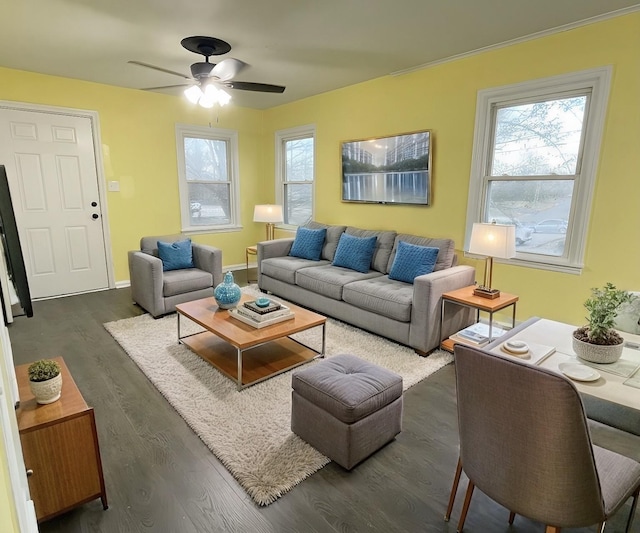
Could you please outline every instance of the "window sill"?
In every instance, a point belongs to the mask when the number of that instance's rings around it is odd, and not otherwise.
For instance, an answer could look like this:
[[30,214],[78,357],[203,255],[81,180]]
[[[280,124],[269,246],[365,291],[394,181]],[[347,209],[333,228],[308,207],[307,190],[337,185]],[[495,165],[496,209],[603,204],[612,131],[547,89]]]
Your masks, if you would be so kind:
[[[512,259],[502,259],[494,258],[494,262],[504,264],[510,265],[564,273],[576,275],[581,275],[584,265],[564,263],[558,258],[558,262],[548,262],[538,261],[516,257]],[[477,259],[478,261],[485,258],[465,252],[464,254],[465,258]]]
[[194,234],[215,233],[219,233],[234,232],[241,231],[244,227],[237,225],[226,225],[224,226],[206,226],[190,227],[182,228],[182,233],[189,235]]

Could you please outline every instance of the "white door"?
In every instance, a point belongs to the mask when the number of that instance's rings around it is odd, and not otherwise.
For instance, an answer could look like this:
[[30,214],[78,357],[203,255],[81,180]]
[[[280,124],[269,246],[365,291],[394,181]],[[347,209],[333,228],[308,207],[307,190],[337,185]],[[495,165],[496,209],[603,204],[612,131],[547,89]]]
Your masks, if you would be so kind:
[[101,212],[91,119],[86,117],[31,111],[0,109],[0,164],[5,164],[32,298],[39,298],[63,295],[108,288],[108,275]]

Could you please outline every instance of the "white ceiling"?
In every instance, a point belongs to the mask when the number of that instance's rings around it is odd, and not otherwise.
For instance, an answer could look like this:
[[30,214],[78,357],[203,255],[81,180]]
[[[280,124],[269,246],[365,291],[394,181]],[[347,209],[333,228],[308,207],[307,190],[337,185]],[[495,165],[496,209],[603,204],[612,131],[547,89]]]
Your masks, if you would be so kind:
[[[236,90],[231,92],[236,105],[261,109],[271,107],[407,69],[414,68],[503,43],[615,13],[620,14],[640,9],[640,2],[635,0],[2,0],[2,30],[0,34],[0,66],[138,89],[182,83],[179,77],[126,63],[132,59],[188,74],[190,64],[203,58],[180,47],[181,38],[194,35],[218,37],[232,44],[231,52],[211,60],[235,57],[250,65],[238,75],[237,80],[284,85],[288,88],[283,94],[267,94]],[[180,95],[179,88],[165,92]]]

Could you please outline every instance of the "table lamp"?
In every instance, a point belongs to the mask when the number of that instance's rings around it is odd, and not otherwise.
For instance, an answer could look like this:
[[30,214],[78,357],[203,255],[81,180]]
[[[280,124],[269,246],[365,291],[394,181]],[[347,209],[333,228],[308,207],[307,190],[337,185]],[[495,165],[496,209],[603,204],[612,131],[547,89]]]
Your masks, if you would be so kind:
[[472,254],[482,255],[486,256],[484,279],[484,285],[474,288],[474,295],[492,299],[499,297],[501,292],[497,289],[491,288],[492,280],[493,257],[507,259],[515,256],[515,225],[504,225],[492,223],[474,223],[473,225],[468,252]]
[[266,204],[262,205],[255,205],[254,212],[253,222],[266,222],[266,240],[274,240],[274,232],[275,224],[283,222],[283,210],[281,205]]

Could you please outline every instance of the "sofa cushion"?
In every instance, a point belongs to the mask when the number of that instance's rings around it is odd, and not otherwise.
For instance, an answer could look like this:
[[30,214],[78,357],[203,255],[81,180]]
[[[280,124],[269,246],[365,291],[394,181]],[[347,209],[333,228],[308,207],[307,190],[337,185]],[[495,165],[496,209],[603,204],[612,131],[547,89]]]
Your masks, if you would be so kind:
[[174,270],[165,272],[163,276],[163,297],[169,297],[190,292],[213,287],[213,278],[212,274],[195,268],[188,269]]
[[364,273],[370,271],[371,262],[375,249],[377,238],[376,236],[366,237],[358,237],[344,233],[340,238],[333,262],[333,266],[349,268]]
[[401,281],[412,284],[417,276],[431,273],[434,269],[439,249],[434,247],[426,247],[411,244],[400,240],[393,264],[389,273],[389,278],[393,280]]
[[361,229],[353,227],[347,227],[345,233],[358,237],[368,237],[377,236],[376,247],[372,260],[371,268],[385,274],[389,272],[389,258],[395,241],[396,231],[378,231]]
[[325,228],[327,230],[324,243],[322,250],[321,259],[332,261],[334,257],[340,237],[345,230],[346,226],[329,225],[310,220],[304,227],[315,229]]
[[391,280],[386,275],[364,280],[356,281],[345,286],[343,290],[342,299],[346,302],[359,308],[402,322],[410,322],[411,316],[413,293],[413,285],[399,281]]
[[311,228],[299,227],[296,233],[294,241],[289,254],[291,256],[312,260],[320,260],[326,233],[326,228],[310,229]]
[[298,269],[295,274],[295,284],[318,294],[337,300],[341,300],[344,286],[349,283],[382,275],[372,270],[367,273],[361,273],[351,269],[329,265]]
[[289,256],[283,256],[266,259],[261,262],[261,273],[272,278],[294,285],[296,282],[296,278],[295,274],[298,269],[324,265],[329,265],[329,261],[315,261]]
[[440,248],[434,269],[434,271],[437,271],[452,267],[454,262],[455,252],[454,241],[451,239],[435,239],[406,234],[397,234],[394,246],[389,259],[387,272],[391,270],[397,251],[398,243],[402,241],[421,246]]
[[159,258],[162,260],[163,267],[163,271],[168,271],[180,269],[194,268],[191,239],[185,239],[180,241],[168,242],[164,242],[160,240],[157,242]]

